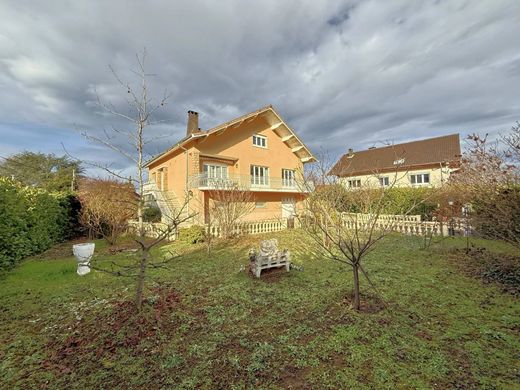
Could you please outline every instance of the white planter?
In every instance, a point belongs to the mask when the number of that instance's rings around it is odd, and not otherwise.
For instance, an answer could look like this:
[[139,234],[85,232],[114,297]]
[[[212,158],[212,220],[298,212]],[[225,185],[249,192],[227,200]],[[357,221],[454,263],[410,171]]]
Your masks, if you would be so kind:
[[77,260],[78,265],[77,270],[77,274],[82,276],[90,272],[90,268],[89,263],[94,253],[95,247],[95,243],[85,243],[83,244],[79,244],[73,245],[73,253]]

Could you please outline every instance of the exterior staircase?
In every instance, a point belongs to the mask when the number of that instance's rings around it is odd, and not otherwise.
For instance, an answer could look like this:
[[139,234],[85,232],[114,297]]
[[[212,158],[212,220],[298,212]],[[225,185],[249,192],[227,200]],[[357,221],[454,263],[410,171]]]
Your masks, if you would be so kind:
[[[182,210],[182,203],[173,191],[168,191],[160,190],[155,182],[149,181],[144,185],[143,190],[145,196],[150,195],[154,198],[162,214],[162,222],[168,223],[178,216],[182,219],[187,217],[189,212],[186,206]],[[191,224],[188,220],[180,225],[187,225]]]

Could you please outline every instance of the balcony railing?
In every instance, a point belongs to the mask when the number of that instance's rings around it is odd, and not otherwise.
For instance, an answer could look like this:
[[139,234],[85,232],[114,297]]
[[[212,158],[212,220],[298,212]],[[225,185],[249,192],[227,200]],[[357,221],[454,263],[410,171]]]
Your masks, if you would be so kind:
[[202,173],[190,176],[189,181],[190,188],[207,189],[217,189],[222,190],[234,188],[239,188],[244,190],[257,191],[301,192],[310,192],[312,188],[299,182],[295,179],[291,179],[278,177],[260,176],[229,174],[225,177],[212,177],[206,173]]

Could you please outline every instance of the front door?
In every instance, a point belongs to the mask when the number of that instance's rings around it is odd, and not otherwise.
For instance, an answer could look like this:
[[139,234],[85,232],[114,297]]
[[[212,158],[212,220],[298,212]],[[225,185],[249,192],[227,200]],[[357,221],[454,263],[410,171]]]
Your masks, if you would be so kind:
[[294,217],[296,213],[295,203],[295,199],[291,197],[287,198],[283,198],[282,201],[282,218],[289,218],[287,219],[294,218]]

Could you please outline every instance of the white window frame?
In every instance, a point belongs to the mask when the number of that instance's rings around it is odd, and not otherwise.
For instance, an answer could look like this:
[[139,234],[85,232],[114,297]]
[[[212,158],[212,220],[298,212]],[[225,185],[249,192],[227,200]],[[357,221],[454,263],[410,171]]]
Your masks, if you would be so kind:
[[253,140],[253,146],[266,149],[268,148],[267,143],[267,137],[262,135],[256,134],[254,134],[252,138]]
[[201,176],[200,185],[204,187],[221,188],[228,185],[228,166],[224,164],[214,163],[203,163],[203,173]]
[[[348,178],[347,183],[348,188],[360,188],[361,186],[361,179],[349,179]],[[357,184],[358,185],[353,185],[353,184]]]
[[296,182],[295,177],[296,177],[294,169],[287,169],[283,168],[282,171],[282,187],[291,188],[296,187]]
[[382,176],[378,178],[380,179],[379,180],[380,186],[384,187],[388,187],[390,185],[389,182],[389,176]]
[[253,187],[268,187],[269,185],[269,168],[264,166],[255,165],[251,165],[250,167],[251,185]]
[[[425,186],[430,185],[431,181],[431,177],[429,172],[421,172],[423,173],[418,173],[410,174],[409,177],[410,183],[414,186]],[[428,177],[428,181],[426,182],[425,183],[424,179],[426,175]],[[419,176],[420,177],[420,181],[418,181]]]
[[256,201],[255,204],[255,208],[266,208],[267,206],[267,202],[265,201]]
[[227,179],[228,177],[228,166],[224,164],[212,163],[204,163],[204,168],[203,166],[205,176],[208,178],[215,179]]

